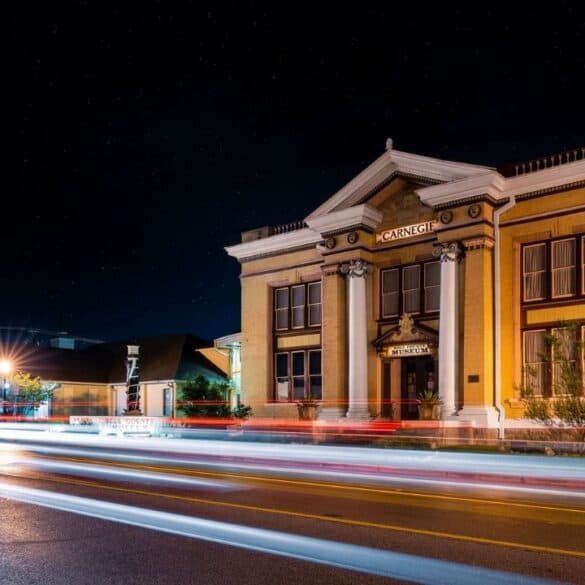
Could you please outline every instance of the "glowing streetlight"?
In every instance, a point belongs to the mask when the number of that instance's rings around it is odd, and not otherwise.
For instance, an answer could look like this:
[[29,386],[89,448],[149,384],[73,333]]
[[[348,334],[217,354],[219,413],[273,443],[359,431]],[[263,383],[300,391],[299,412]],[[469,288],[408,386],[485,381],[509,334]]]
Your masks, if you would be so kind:
[[0,374],[2,377],[2,402],[1,406],[2,414],[6,413],[5,412],[6,392],[8,387],[9,383],[7,378],[12,370],[12,364],[9,360],[5,359],[0,359]]

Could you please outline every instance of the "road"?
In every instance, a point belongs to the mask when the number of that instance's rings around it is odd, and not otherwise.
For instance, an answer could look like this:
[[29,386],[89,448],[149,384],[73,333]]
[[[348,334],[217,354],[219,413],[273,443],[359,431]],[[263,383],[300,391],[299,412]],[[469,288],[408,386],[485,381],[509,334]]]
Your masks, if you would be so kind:
[[310,584],[444,583],[449,584],[567,582],[585,582],[585,468],[582,459],[458,454],[301,445],[283,445],[207,440],[166,440],[8,432],[0,433],[0,584],[241,584],[305,583]]

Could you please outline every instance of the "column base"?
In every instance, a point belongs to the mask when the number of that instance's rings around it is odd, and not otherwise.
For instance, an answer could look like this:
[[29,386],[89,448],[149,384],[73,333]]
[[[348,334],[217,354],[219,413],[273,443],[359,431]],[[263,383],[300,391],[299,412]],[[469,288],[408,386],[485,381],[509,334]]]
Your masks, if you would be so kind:
[[457,420],[464,422],[472,422],[476,427],[485,428],[498,428],[499,424],[499,416],[497,410],[492,406],[464,406],[458,413]]
[[365,406],[358,406],[356,407],[350,407],[345,416],[345,421],[370,421],[372,418],[370,414],[369,409]]

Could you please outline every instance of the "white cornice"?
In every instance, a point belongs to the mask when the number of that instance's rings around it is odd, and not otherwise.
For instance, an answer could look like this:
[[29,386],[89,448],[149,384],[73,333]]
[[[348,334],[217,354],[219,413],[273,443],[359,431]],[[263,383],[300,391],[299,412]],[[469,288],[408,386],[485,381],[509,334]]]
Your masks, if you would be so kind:
[[400,173],[417,176],[440,182],[449,182],[467,177],[482,175],[493,170],[489,167],[438,159],[395,150],[388,150],[308,216],[307,220],[329,213],[340,206],[348,207],[358,202],[365,196],[384,183],[395,173]]
[[507,196],[504,192],[506,184],[506,180],[498,173],[494,171],[478,175],[469,177],[455,181],[422,188],[415,190],[422,202],[431,207],[486,194],[497,200]]
[[363,204],[337,211],[333,211],[324,215],[306,219],[306,222],[310,229],[320,234],[330,233],[331,232],[361,225],[369,228],[374,229],[382,222],[383,213],[367,204]]
[[573,162],[526,174],[512,177],[506,179],[506,195],[512,195],[516,196],[542,190],[552,189],[560,187],[585,180],[585,160]]
[[319,243],[322,236],[307,228],[290,232],[235,245],[224,248],[229,255],[239,260],[243,260],[249,258],[257,256],[265,255],[289,249],[294,249]]

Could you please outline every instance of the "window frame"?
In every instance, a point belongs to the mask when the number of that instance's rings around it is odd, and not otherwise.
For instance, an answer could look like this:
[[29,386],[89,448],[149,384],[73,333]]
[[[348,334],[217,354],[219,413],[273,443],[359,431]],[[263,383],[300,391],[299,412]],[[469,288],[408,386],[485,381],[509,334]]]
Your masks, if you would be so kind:
[[[423,297],[424,312],[425,314],[438,313],[440,310],[440,294],[441,284],[440,265],[441,263],[439,259],[435,261],[430,261],[423,264]],[[427,267],[435,264],[439,266],[439,284],[437,285],[427,286]],[[434,288],[438,289],[439,295],[439,306],[435,309],[427,309],[427,289],[431,289],[435,289]]]
[[[574,297],[577,293],[577,241],[577,237],[565,237],[559,239],[551,240],[549,253],[550,255],[550,293],[551,299],[561,299]],[[570,266],[555,268],[554,263],[554,256],[555,246],[563,242],[568,242],[572,241],[574,245],[573,247],[574,263]],[[565,294],[555,294],[555,271],[558,271],[569,268],[567,269],[573,269],[573,292]]]
[[[273,305],[272,317],[273,321],[272,331],[276,333],[283,333],[308,329],[313,330],[321,327],[323,315],[322,312],[322,279],[308,282],[283,286],[273,287],[272,301]],[[301,305],[293,305],[293,289],[304,287],[304,303]],[[310,288],[318,285],[320,288],[319,303],[313,303],[309,306],[309,300]],[[284,308],[277,308],[277,297],[278,291],[287,291],[288,305]],[[320,306],[320,319],[319,323],[310,322],[310,307]],[[287,327],[278,327],[278,311],[282,312],[286,311],[287,317]],[[295,324],[294,317],[294,309],[303,308],[303,324]]]
[[[406,293],[417,290],[415,289],[404,290],[404,270],[414,267],[418,267],[418,310],[413,312],[409,312],[410,315],[425,316],[436,318],[440,311],[440,308],[427,311],[426,306],[426,265],[437,263],[440,264],[439,260],[432,259],[420,262],[385,267],[379,269],[379,320],[392,320],[397,318],[405,312],[404,307],[404,297]],[[384,293],[384,274],[392,271],[398,271],[398,287],[396,293]],[[396,294],[398,299],[396,314],[388,314],[384,313],[384,298],[385,294]],[[439,297],[440,299],[441,276],[439,273],[439,284],[437,286],[439,290]]]
[[[273,362],[274,366],[273,381],[272,402],[285,403],[292,403],[307,399],[312,383],[312,379],[318,376],[321,378],[321,397],[312,399],[319,401],[322,400],[323,355],[322,348],[318,347],[313,348],[293,349],[285,351],[278,351],[274,353],[274,358]],[[293,369],[294,354],[303,356],[303,375],[295,375]],[[286,355],[287,376],[278,376],[278,369],[277,365],[279,356]],[[320,355],[319,363],[320,369],[318,374],[311,374],[311,355],[318,352]],[[295,387],[294,382],[295,378],[302,378],[303,382],[303,398],[295,397]],[[286,378],[287,387],[287,399],[279,397],[279,379]]]
[[[585,299],[585,233],[570,234],[550,239],[527,242],[521,245],[520,271],[521,287],[521,304],[526,307],[532,305],[545,304],[563,303]],[[567,241],[574,241],[574,263],[572,267],[574,275],[572,284],[574,292],[570,294],[555,295],[554,290],[553,253],[555,242]],[[526,299],[526,274],[524,270],[525,250],[533,246],[544,246],[545,259],[544,296],[532,299]]]
[[[546,242],[534,242],[536,243],[527,244],[522,247],[522,296],[523,302],[536,302],[544,300],[547,298],[548,280],[548,266],[547,261],[548,255]],[[543,255],[544,257],[544,269],[541,271],[527,273],[525,268],[526,260],[526,251],[530,248],[534,248],[537,247],[542,247],[544,251]],[[526,297],[526,278],[527,274],[536,274],[534,273],[544,274],[544,287],[543,296],[536,297],[528,299]]]

